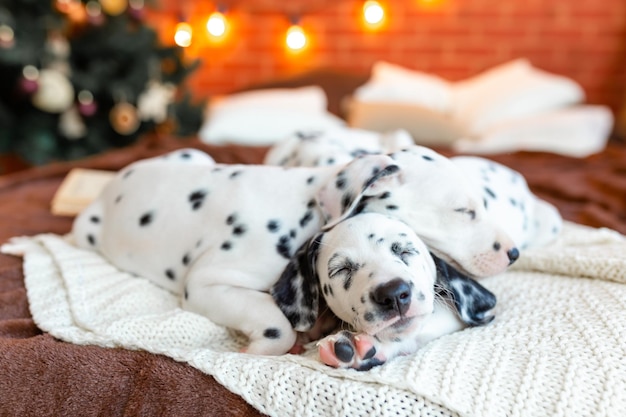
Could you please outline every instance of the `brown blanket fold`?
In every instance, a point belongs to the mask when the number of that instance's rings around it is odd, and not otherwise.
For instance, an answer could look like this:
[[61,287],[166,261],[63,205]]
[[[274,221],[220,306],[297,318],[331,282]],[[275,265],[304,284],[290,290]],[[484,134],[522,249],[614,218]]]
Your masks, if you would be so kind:
[[[20,258],[0,254],[0,399],[0,415],[102,415],[111,416],[134,415],[169,415],[173,416],[222,415],[250,416],[260,414],[239,397],[223,388],[211,377],[169,358],[144,352],[74,345],[58,341],[38,329],[30,316],[24,285]],[[522,172],[535,192],[558,207],[566,219],[593,226],[606,226],[626,234],[626,145],[611,143],[605,152],[582,160],[541,153],[519,153],[495,156],[494,159]],[[72,218],[52,216],[49,211],[52,196],[67,172],[74,166],[116,170],[135,160],[160,154],[179,147],[189,146],[207,151],[220,163],[260,163],[267,149],[236,146],[219,147],[204,145],[195,139],[183,140],[149,137],[131,147],[111,152],[76,163],[65,163],[32,169],[0,178],[0,244],[12,236],[37,234],[44,232],[63,234],[70,230]]]

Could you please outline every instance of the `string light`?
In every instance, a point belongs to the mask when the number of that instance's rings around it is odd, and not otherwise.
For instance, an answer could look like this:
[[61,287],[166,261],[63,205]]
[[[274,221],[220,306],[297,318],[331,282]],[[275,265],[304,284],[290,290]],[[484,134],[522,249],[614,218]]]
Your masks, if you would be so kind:
[[307,37],[304,31],[300,25],[294,23],[288,28],[286,36],[286,44],[289,49],[293,51],[297,51],[302,49],[306,46],[307,42]]
[[191,45],[193,35],[192,28],[190,24],[186,22],[180,22],[176,27],[175,35],[174,36],[174,40],[177,45],[181,47],[187,47]]
[[215,11],[215,12],[211,14],[207,21],[206,26],[208,32],[213,36],[218,38],[223,36],[225,34],[227,27],[227,22],[226,18],[223,13],[219,11]]
[[375,0],[367,0],[363,6],[363,15],[365,20],[367,24],[372,25],[376,25],[380,24],[383,20],[385,15],[385,11],[379,2]]

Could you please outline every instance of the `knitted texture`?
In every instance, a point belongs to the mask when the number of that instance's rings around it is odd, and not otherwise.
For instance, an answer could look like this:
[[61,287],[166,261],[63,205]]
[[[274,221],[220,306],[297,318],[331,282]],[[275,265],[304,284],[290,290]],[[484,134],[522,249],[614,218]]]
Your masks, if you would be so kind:
[[237,353],[246,341],[242,336],[212,323],[204,317],[181,310],[177,298],[145,280],[119,271],[96,253],[75,248],[67,239],[55,235],[15,238],[1,248],[3,252],[23,256],[25,281],[32,316],[39,327],[60,339],[74,343],[147,350],[183,361],[209,374],[262,412],[274,416],[399,416],[626,416],[626,237],[605,229],[594,229],[567,223],[560,239],[548,248],[527,251],[510,272],[481,281],[497,295],[496,319],[487,326],[468,329],[439,338],[412,355],[396,358],[367,372],[332,369],[319,363],[313,343],[304,355],[265,357]]

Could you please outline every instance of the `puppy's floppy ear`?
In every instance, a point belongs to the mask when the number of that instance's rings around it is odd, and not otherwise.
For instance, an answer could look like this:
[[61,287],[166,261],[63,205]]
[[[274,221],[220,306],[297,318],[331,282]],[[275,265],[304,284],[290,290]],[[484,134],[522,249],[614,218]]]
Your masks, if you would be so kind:
[[454,303],[456,309],[462,321],[471,326],[475,326],[487,324],[493,320],[494,316],[491,311],[496,305],[496,296],[472,278],[462,274],[444,261],[432,254],[437,270],[437,281],[442,290],[448,293],[442,296],[451,297]]
[[319,280],[316,270],[316,264],[323,233],[319,233],[303,244],[294,255],[282,273],[278,280],[270,290],[272,296],[281,310],[288,319],[295,330],[302,332],[310,330],[316,322],[319,310]]
[[356,158],[348,164],[328,183],[321,188],[317,195],[317,200],[324,214],[326,222],[322,230],[327,230],[358,211],[360,203],[375,196],[380,196],[402,183],[402,173],[400,167],[388,155],[375,155],[367,154]]

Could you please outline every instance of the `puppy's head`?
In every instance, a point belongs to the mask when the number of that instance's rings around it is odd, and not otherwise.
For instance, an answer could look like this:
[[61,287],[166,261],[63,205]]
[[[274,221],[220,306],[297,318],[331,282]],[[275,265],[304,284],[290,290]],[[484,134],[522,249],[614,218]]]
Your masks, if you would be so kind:
[[386,339],[399,337],[403,334],[417,330],[433,310],[436,270],[433,260],[424,244],[406,224],[381,214],[371,213],[352,217],[317,235],[300,249],[272,290],[273,296],[296,330],[307,331],[317,318],[320,291],[333,313],[356,331]]
[[330,230],[318,234],[303,245],[292,259],[271,291],[276,302],[296,330],[304,332],[312,328],[318,316],[321,296],[332,312],[357,331],[377,336],[382,339],[397,338],[419,330],[422,323],[433,311],[435,297],[445,298],[453,305],[461,321],[470,326],[485,325],[493,319],[492,311],[496,303],[496,297],[476,281],[464,275],[442,260],[431,254],[423,243],[406,224],[384,215],[373,213],[366,213],[342,221]]

